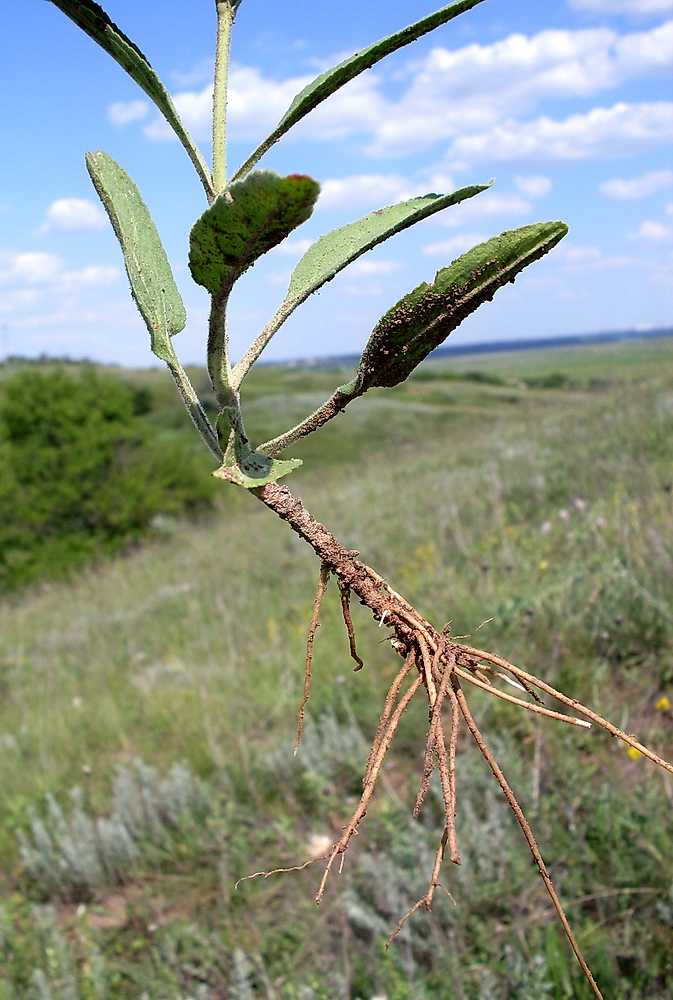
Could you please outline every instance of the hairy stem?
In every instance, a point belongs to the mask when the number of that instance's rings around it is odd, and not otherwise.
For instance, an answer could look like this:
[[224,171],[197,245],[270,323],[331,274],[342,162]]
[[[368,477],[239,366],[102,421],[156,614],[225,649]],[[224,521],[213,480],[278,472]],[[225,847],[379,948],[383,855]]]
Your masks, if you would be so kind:
[[217,16],[217,33],[213,101],[213,184],[217,194],[223,193],[227,188],[226,167],[226,121],[228,76],[231,35],[235,14],[229,0],[216,0]]
[[186,373],[176,358],[166,363],[167,364],[185,406],[201,437],[211,452],[218,461],[222,461],[223,453],[215,431]]
[[226,320],[226,313],[229,289],[225,292],[221,291],[214,295],[212,299],[209,321],[209,328],[207,354],[209,375],[218,404],[221,410],[227,407],[233,407],[238,409],[238,398],[232,387]]
[[360,394],[345,392],[339,387],[331,398],[293,428],[259,446],[260,451],[270,456],[274,456],[317,429],[339,414],[344,411],[346,405]]

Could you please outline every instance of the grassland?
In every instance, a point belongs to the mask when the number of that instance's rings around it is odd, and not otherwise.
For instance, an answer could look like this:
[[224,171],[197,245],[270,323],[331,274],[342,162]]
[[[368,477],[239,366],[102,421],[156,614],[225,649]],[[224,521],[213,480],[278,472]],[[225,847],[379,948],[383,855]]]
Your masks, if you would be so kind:
[[[418,914],[388,953],[382,945],[398,917],[424,890],[442,815],[432,795],[419,823],[409,821],[427,725],[420,706],[407,712],[376,806],[320,911],[315,910],[316,869],[233,885],[250,872],[301,863],[345,822],[387,685],[397,666],[384,632],[354,608],[364,670],[353,675],[335,593],[328,593],[316,644],[307,736],[296,760],[291,756],[306,634],[318,572],[311,552],[249,495],[225,485],[218,513],[200,526],[169,525],[164,536],[64,583],[46,584],[0,606],[0,850],[3,904],[0,926],[0,996],[78,1000],[93,997],[176,1000],[234,997],[493,1000],[588,996],[516,828],[463,733],[460,746],[459,832],[464,865],[444,875],[457,906],[442,898],[431,915]],[[673,747],[673,340],[482,356],[426,363],[404,387],[368,394],[331,425],[291,450],[306,462],[290,483],[314,513],[438,625],[451,620],[454,634],[472,633],[484,620],[479,641],[587,702],[670,758]],[[568,731],[478,696],[471,702],[531,817],[576,931],[607,997],[664,998],[673,994],[673,788],[665,777],[601,733]],[[84,817],[110,816],[120,804],[111,789],[120,768],[161,805],[160,779],[179,761],[190,768],[182,809],[139,824],[133,864],[73,884],[66,849],[88,844]],[[245,397],[249,433],[259,441],[281,431],[318,404],[349,373],[267,366],[251,373]],[[119,372],[121,378],[152,393],[146,420],[161,440],[185,438],[191,431],[161,373]],[[62,875],[49,882],[18,853],[19,834]],[[68,818],[74,786],[82,788],[78,828],[45,806],[49,794]],[[156,769],[158,777],[132,771],[137,758]],[[52,832],[39,846],[39,829]]]

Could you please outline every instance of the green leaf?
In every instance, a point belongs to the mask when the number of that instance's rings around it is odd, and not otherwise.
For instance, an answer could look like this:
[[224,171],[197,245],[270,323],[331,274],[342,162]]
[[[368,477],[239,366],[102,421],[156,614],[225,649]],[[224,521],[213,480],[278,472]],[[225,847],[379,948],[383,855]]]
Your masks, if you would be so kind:
[[376,326],[363,353],[356,377],[340,391],[358,396],[371,387],[392,387],[405,380],[414,368],[449,336],[453,330],[485,301],[490,301],[498,288],[513,280],[529,264],[543,256],[566,235],[568,228],[562,221],[533,224],[505,233],[473,248],[437,274],[433,285],[423,283],[403,298],[385,314]]
[[311,246],[298,263],[292,275],[284,304],[292,304],[293,309],[326,282],[334,278],[336,274],[363,254],[391,237],[439,211],[476,195],[491,186],[492,181],[484,185],[474,185],[460,189],[450,194],[440,195],[432,193],[380,209],[354,222],[327,233]]
[[232,184],[226,193],[221,195],[193,226],[190,236],[189,266],[194,280],[208,290],[212,295],[229,290],[236,279],[262,255],[282,241],[291,231],[309,218],[320,190],[319,184],[310,177],[303,175],[280,176],[270,171],[260,171],[252,174],[243,181]]
[[157,230],[137,187],[123,168],[103,151],[86,154],[87,168],[121,246],[133,296],[150,332],[152,352],[165,362],[173,362],[174,354],[170,338],[181,331],[186,323],[185,309]]
[[351,80],[389,55],[477,5],[483,0],[459,0],[362,50],[316,78],[296,96],[276,127],[246,161],[233,177],[234,181],[244,177],[267,151],[293,126],[317,106]]
[[93,0],[51,0],[59,9],[105,50],[132,78],[155,104],[182,143],[196,168],[209,196],[214,197],[214,190],[209,170],[180,119],[168,92],[142,52],[119,28],[109,17],[102,7]]

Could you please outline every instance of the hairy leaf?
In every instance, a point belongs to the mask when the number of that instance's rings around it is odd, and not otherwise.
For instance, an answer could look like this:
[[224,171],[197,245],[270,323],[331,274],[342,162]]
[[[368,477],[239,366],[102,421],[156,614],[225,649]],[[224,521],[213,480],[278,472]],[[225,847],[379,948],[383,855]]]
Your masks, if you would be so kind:
[[316,78],[296,96],[276,127],[253,153],[234,176],[235,180],[245,176],[272,145],[276,142],[294,125],[335,92],[351,80],[387,56],[477,5],[483,0],[459,0],[360,51]]
[[340,390],[360,394],[373,386],[392,387],[405,380],[414,368],[433,350],[440,345],[457,326],[483,302],[491,300],[497,289],[513,279],[529,264],[546,254],[566,235],[568,228],[563,222],[548,222],[526,226],[503,234],[477,246],[437,273],[433,285],[423,283],[403,298],[385,314],[376,326],[363,353],[355,379]]
[[220,196],[193,226],[190,236],[189,266],[194,280],[214,295],[222,289],[226,290],[262,255],[282,241],[291,231],[309,218],[320,190],[319,184],[310,177],[303,175],[280,176],[270,171],[260,171],[252,174],[243,181],[232,184],[226,193]]
[[180,119],[168,92],[145,56],[135,44],[129,39],[109,17],[102,7],[93,0],[51,0],[57,7],[105,50],[133,79],[156,105],[180,140],[190,156],[209,194],[214,194],[209,170],[195,146]]
[[293,308],[360,256],[397,233],[446,208],[474,196],[490,187],[491,183],[466,187],[447,195],[429,194],[377,210],[354,222],[326,234],[310,247],[298,263],[291,277],[285,303],[293,303]]
[[95,187],[111,221],[113,228],[121,246],[133,296],[150,332],[152,352],[166,362],[173,361],[174,354],[170,338],[181,331],[186,323],[185,309],[157,230],[137,187],[123,168],[103,151],[86,154],[86,164]]

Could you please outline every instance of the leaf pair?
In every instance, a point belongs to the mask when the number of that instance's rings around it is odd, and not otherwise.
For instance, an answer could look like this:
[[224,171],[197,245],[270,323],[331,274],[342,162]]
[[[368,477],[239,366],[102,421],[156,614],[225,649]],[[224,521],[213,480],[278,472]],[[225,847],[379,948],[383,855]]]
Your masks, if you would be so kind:
[[[233,182],[244,178],[269,148],[302,119],[335,92],[367,69],[372,67],[384,58],[481,3],[484,0],[458,0],[356,53],[341,63],[320,75],[296,96],[276,127],[251,155],[233,177]],[[196,169],[210,202],[216,194],[210,170],[179,117],[168,92],[145,56],[109,17],[100,5],[93,0],[51,0],[57,7],[105,50],[134,80],[155,104],[182,143]],[[231,7],[235,13],[242,0],[233,0]]]
[[448,207],[454,205],[487,189],[492,182],[485,185],[472,185],[444,195],[434,193],[382,208],[345,226],[335,229],[318,239],[306,252],[293,271],[286,296],[279,309],[234,370],[234,382],[238,385],[274,334],[299,305],[347,266],[365,253],[394,235]]

